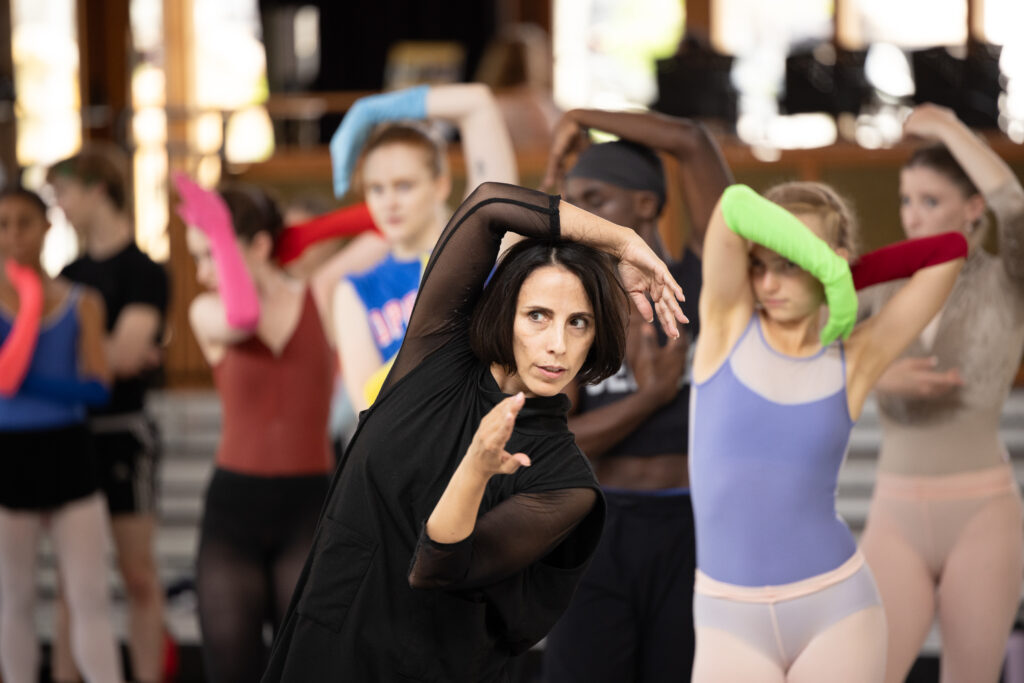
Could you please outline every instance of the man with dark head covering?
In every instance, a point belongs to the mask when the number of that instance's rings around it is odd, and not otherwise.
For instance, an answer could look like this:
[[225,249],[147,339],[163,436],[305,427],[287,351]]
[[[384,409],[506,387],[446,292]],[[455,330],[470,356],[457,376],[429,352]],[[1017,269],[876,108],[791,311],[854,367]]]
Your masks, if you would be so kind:
[[[565,200],[613,222],[633,228],[669,266],[688,298],[683,306],[690,323],[680,340],[668,340],[636,315],[631,318],[625,361],[617,374],[595,386],[575,387],[570,427],[579,446],[593,464],[608,503],[604,536],[568,610],[548,637],[544,659],[544,680],[550,683],[651,682],[688,680],[693,658],[692,594],[695,568],[693,519],[688,486],[687,455],[689,406],[688,349],[699,330],[700,257],[703,234],[715,204],[725,187],[734,182],[717,146],[700,124],[664,115],[575,110],[564,115],[557,127],[545,183],[554,185],[564,172],[563,193]],[[665,172],[658,152],[668,153],[678,162],[677,179],[691,226],[680,260],[673,260],[658,228],[667,197]],[[620,136],[620,141],[589,145],[586,129],[595,128]],[[565,173],[565,161],[577,151],[576,163]]]

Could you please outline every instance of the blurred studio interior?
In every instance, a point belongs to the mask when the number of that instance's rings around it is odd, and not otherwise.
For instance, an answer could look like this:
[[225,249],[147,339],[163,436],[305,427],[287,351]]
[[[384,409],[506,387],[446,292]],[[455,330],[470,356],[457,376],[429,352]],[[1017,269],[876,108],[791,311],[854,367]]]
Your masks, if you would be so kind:
[[[1022,178],[1024,163],[1024,6],[1020,0],[381,0],[0,0],[0,185],[18,183],[40,194],[50,209],[41,265],[53,277],[80,254],[79,237],[56,201],[48,169],[94,142],[115,145],[128,155],[130,174],[128,206],[136,246],[168,274],[168,307],[147,402],[161,444],[153,542],[167,634],[163,681],[204,681],[194,577],[204,494],[221,434],[221,408],[208,364],[190,328],[189,305],[200,292],[171,177],[181,171],[207,189],[234,180],[262,187],[283,207],[304,207],[311,216],[359,203],[358,187],[334,196],[329,141],[348,110],[362,97],[423,84],[483,83],[493,92],[512,141],[521,186],[539,189],[560,114],[576,108],[656,112],[700,121],[712,135],[737,180],[759,190],[785,180],[825,181],[848,199],[858,215],[864,251],[901,240],[899,173],[916,142],[904,138],[902,123],[915,106],[930,102],[952,111]],[[854,433],[839,484],[837,510],[858,535],[867,517],[882,429],[870,403]],[[39,546],[37,629],[42,645],[40,680],[54,680],[51,659],[60,582],[54,550],[48,542]],[[692,230],[674,179],[680,172],[675,158],[662,155],[670,192],[658,226],[669,250],[678,256]],[[1024,389],[1012,390],[999,425],[1019,481],[1024,481]],[[449,210],[465,195],[467,171],[456,126],[443,127],[453,182]],[[124,580],[111,571],[114,628],[129,667],[130,624]],[[941,635],[933,628],[907,681],[937,681]],[[1019,622],[1008,647],[1004,681],[1024,681],[1024,627]],[[518,682],[539,680],[543,641],[517,663]],[[999,251],[994,230],[984,247]]]

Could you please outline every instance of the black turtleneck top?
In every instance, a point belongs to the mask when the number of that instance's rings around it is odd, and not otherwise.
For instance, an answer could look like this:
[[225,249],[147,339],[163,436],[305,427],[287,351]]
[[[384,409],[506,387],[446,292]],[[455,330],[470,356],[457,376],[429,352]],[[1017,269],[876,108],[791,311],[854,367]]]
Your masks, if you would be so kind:
[[527,398],[506,449],[529,454],[532,466],[490,478],[473,535],[458,544],[438,544],[425,536],[425,523],[468,448],[481,419],[505,396],[499,389],[488,367],[471,352],[468,339],[469,318],[490,272],[506,229],[534,238],[558,238],[558,198],[518,187],[488,183],[477,189],[457,211],[442,234],[428,264],[403,346],[375,404],[365,412],[333,483],[310,554],[275,645],[264,681],[507,681],[509,660],[541,639],[563,613],[598,541],[605,508],[589,463],[576,446],[567,425],[567,397]]

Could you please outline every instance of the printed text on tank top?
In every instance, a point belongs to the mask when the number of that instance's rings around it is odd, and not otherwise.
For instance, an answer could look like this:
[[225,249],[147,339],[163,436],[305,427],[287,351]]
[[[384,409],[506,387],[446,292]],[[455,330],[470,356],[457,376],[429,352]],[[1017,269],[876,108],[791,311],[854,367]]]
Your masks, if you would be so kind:
[[366,311],[366,320],[375,344],[384,361],[394,357],[403,340],[416,298],[425,259],[400,260],[390,253],[382,262],[365,272],[347,277]]

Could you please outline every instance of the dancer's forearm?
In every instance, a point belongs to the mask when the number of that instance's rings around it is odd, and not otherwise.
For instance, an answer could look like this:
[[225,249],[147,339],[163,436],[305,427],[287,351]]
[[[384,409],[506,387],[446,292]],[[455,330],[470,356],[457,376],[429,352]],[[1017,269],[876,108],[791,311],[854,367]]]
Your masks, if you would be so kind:
[[457,469],[427,521],[426,527],[427,535],[435,542],[448,544],[460,542],[472,535],[487,483],[490,477],[472,469],[464,460]]
[[43,310],[44,298],[40,279],[32,269],[9,259],[5,264],[6,277],[10,281],[19,297],[19,308],[10,331],[0,348],[0,395],[9,397],[16,393],[26,375],[34,353]]
[[490,88],[480,83],[466,83],[432,86],[426,99],[426,113],[428,117],[449,121],[458,127],[466,164],[466,196],[481,183],[488,181],[514,183],[519,181],[516,159],[509,132],[495,98]]

